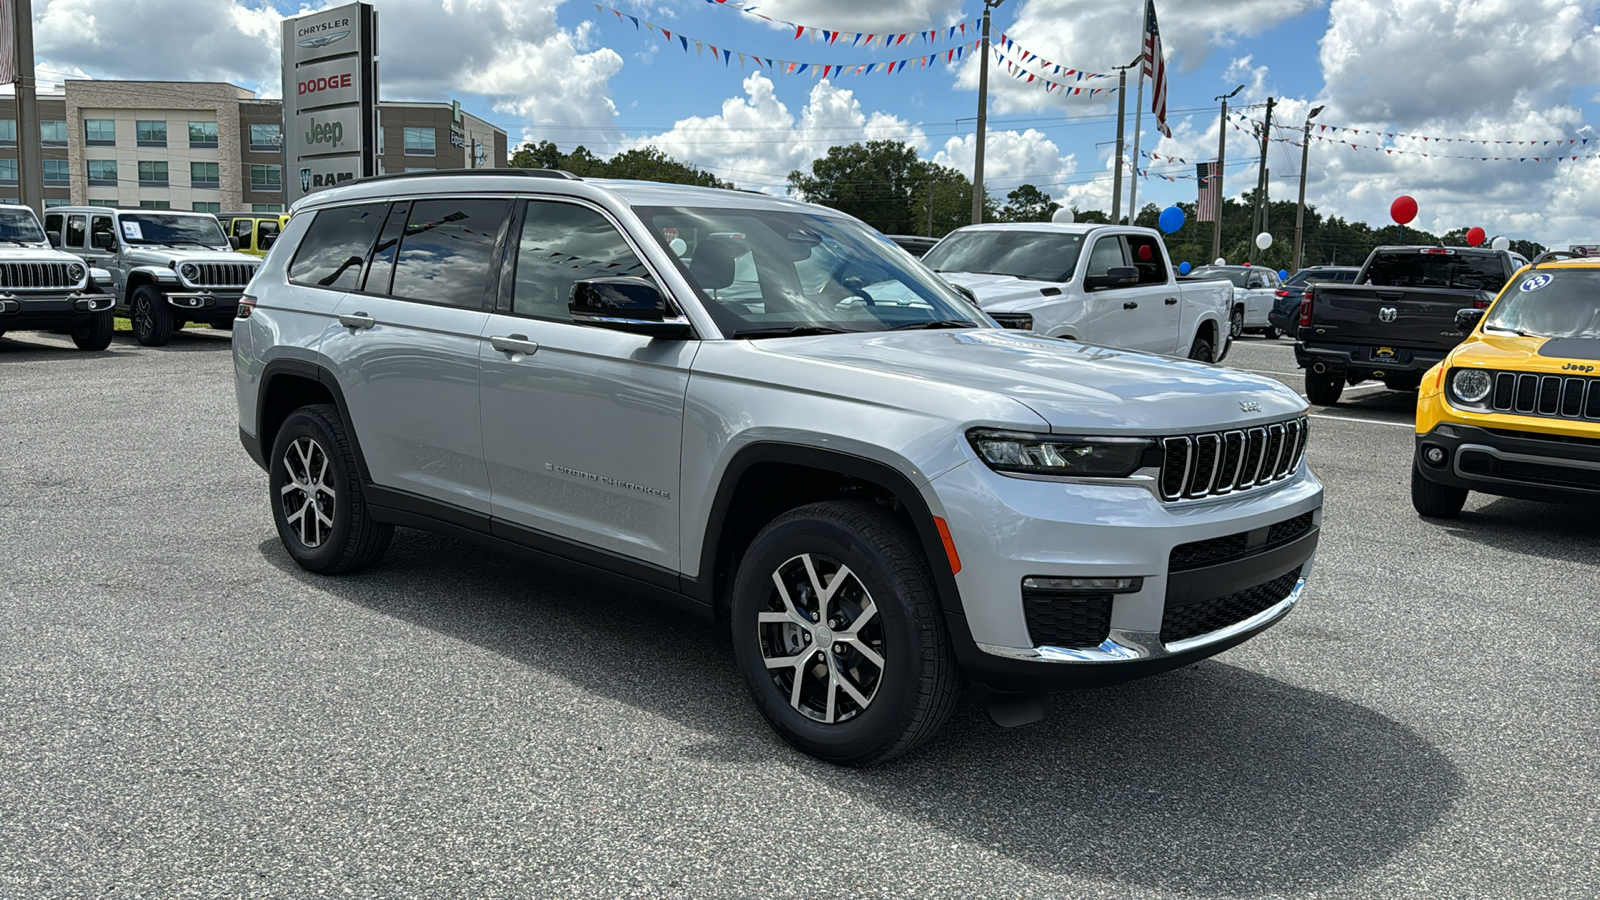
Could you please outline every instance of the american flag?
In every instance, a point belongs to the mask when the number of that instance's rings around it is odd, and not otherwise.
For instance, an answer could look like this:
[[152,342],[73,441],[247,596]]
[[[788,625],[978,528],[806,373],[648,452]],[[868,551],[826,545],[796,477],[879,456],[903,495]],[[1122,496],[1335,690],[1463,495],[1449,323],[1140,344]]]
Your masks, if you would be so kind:
[[13,25],[14,11],[12,0],[0,0],[0,84],[12,84],[16,81],[15,48]]
[[1196,163],[1197,178],[1199,187],[1196,220],[1204,222],[1216,221],[1217,196],[1217,181],[1213,179],[1213,172],[1216,164],[1211,162]]
[[1153,0],[1147,0],[1144,27],[1145,32],[1142,74],[1152,80],[1153,87],[1152,100],[1152,111],[1155,116],[1158,130],[1166,137],[1171,138],[1171,131],[1166,123],[1167,103],[1167,89],[1165,68],[1158,25]]

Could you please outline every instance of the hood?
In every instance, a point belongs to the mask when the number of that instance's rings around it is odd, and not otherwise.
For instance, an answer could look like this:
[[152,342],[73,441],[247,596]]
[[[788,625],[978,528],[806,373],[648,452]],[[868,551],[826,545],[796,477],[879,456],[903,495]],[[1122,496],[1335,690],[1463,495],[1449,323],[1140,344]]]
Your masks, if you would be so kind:
[[[1020,301],[1036,303],[1045,298],[1060,296],[1068,284],[1025,279],[1007,275],[975,273],[941,272],[940,276],[951,283],[964,287],[972,291],[981,309],[990,310],[1002,310],[1009,309]],[[1041,293],[1048,288],[1056,292],[1052,294]]]
[[45,245],[24,246],[11,244],[0,243],[0,262],[31,263],[84,263],[81,258]]
[[1107,348],[1004,330],[886,332],[761,341],[761,349],[791,357],[820,361],[949,385],[952,391],[984,390],[1021,402],[1049,423],[1053,432],[1170,434],[1221,430],[1271,422],[1306,411],[1308,405],[1297,393],[1275,380],[1203,363]]
[[1600,339],[1523,337],[1482,332],[1476,338],[1459,346],[1449,359],[1450,366],[1466,366],[1513,371],[1558,374],[1584,373],[1582,366],[1600,368]]
[[166,266],[172,262],[200,262],[246,264],[257,265],[261,264],[261,258],[229,250],[213,250],[187,247],[181,248],[158,246],[132,246],[124,255],[127,261],[137,264],[151,264]]

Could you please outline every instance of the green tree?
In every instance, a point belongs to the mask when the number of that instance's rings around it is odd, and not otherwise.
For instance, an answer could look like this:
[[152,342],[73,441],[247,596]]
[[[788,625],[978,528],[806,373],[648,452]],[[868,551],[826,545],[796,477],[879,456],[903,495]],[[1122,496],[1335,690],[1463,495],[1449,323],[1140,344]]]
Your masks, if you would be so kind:
[[607,177],[730,188],[732,184],[670,157],[663,151],[653,146],[632,149],[603,160],[581,145],[569,153],[563,153],[553,142],[544,141],[537,144],[527,143],[513,153],[508,161],[510,168],[548,168],[564,170],[583,177]]
[[809,173],[794,169],[788,176],[789,192],[806,200],[846,212],[889,234],[917,234],[914,206],[918,192],[928,179],[925,165],[910,145],[896,141],[880,140],[830,147],[824,156],[813,161]]
[[1007,194],[1005,205],[998,210],[997,221],[1006,222],[1049,222],[1053,214],[1061,207],[1048,195],[1032,184],[1023,184]]

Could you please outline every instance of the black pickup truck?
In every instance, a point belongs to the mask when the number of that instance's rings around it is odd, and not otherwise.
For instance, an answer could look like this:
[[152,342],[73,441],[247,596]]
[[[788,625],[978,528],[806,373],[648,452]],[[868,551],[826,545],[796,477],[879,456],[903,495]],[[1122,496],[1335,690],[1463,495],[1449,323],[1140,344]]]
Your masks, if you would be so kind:
[[1513,274],[1528,263],[1524,257],[1508,251],[1459,247],[1419,246],[1384,246],[1373,251],[1351,284],[1316,284],[1306,291],[1300,310],[1295,351],[1297,364],[1306,370],[1306,395],[1313,404],[1336,404],[1345,385],[1378,378],[1392,390],[1416,390],[1422,375],[1466,337],[1454,319],[1459,309],[1486,308]]

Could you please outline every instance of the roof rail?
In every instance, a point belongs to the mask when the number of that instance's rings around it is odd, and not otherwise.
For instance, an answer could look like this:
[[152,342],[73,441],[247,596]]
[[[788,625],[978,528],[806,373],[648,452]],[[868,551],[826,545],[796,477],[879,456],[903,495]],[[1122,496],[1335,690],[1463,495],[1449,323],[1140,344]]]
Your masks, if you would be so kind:
[[1563,258],[1585,258],[1586,254],[1579,252],[1568,250],[1549,250],[1540,254],[1532,261],[1531,266],[1536,267],[1547,260]]
[[513,176],[569,180],[584,180],[578,176],[565,170],[510,167],[508,168],[436,169],[369,176],[358,180],[362,183],[384,180],[410,179],[440,176]]

